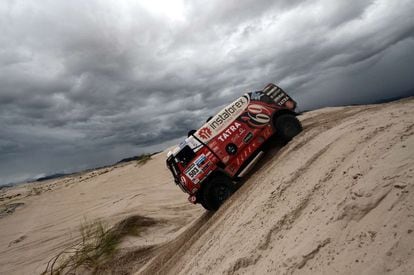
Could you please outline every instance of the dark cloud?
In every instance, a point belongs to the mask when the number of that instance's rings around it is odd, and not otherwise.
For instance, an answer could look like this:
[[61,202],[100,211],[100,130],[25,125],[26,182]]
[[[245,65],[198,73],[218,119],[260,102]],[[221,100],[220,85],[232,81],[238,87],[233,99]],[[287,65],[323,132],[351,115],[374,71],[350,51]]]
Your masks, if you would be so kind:
[[250,0],[234,1],[166,1],[160,6],[161,1],[43,1],[41,5],[36,1],[5,1],[0,2],[0,157],[0,184],[48,173],[81,169],[110,163],[134,154],[161,149],[174,143],[190,129],[195,128],[226,103],[246,90],[259,89],[269,82],[276,82],[296,98],[302,109],[331,105],[369,102],[379,98],[395,96],[414,89],[414,24],[411,18],[414,11],[414,3],[408,0],[396,1],[377,0],[367,1],[299,1],[254,1]]

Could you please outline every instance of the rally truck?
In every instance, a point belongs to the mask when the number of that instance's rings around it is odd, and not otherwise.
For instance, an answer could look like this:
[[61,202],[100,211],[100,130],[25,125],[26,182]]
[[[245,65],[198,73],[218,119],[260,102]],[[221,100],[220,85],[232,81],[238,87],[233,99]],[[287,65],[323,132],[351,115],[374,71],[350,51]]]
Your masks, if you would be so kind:
[[235,190],[237,179],[241,178],[246,175],[263,154],[264,144],[271,139],[279,139],[287,142],[302,131],[302,125],[295,115],[296,102],[283,90],[274,84],[270,83],[263,90],[246,93],[224,108],[214,116],[209,118],[199,129],[190,131],[187,138],[168,153],[166,163],[173,176],[175,182],[184,192],[189,194],[189,201],[194,204],[199,203],[207,210],[216,210]]

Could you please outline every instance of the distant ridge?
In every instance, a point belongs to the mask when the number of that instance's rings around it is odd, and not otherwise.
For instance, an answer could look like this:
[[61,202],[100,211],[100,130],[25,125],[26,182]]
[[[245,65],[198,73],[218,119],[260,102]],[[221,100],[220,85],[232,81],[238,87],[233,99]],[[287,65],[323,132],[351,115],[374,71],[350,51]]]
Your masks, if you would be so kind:
[[34,181],[38,182],[45,181],[47,180],[63,177],[65,176],[75,174],[73,173],[58,173],[50,175],[49,175],[42,177],[39,178]]
[[413,89],[410,93],[410,94],[402,96],[398,96],[389,98],[381,99],[374,102],[374,104],[378,104],[387,103],[395,101],[406,98],[413,96],[414,96],[414,91]]
[[[108,165],[104,166],[98,167],[88,169],[81,171],[70,173],[57,173],[38,178],[33,180],[34,181],[39,182],[63,177],[79,173],[84,172],[90,171],[95,169],[99,169],[111,166],[112,165]],[[152,156],[156,154],[162,152],[160,151],[148,154],[143,154],[136,156],[125,158],[113,164],[113,165],[130,162],[133,161],[138,161]]]

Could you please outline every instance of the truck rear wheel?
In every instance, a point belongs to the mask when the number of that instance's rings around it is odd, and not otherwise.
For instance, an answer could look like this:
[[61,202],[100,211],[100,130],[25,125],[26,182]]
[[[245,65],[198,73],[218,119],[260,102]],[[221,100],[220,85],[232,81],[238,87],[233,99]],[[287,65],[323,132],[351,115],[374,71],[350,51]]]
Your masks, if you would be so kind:
[[296,116],[289,114],[284,114],[277,117],[277,118],[274,125],[276,129],[276,135],[281,138],[285,141],[289,141],[294,137],[299,134],[302,130],[302,126],[300,122],[297,118]]
[[216,210],[223,204],[225,200],[233,194],[235,190],[235,188],[233,184],[228,178],[224,177],[217,177],[207,182],[202,193],[201,203],[204,208],[208,210]]

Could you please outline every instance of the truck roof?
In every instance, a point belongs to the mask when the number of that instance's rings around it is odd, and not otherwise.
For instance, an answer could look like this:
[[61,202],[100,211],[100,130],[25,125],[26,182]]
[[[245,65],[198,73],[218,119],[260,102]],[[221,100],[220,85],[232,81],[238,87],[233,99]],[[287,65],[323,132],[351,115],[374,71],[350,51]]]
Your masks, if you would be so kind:
[[262,93],[268,96],[269,100],[280,105],[284,104],[286,102],[291,104],[291,109],[296,108],[296,102],[291,99],[282,89],[273,83],[268,83],[263,90],[245,94],[223,108],[219,112],[200,127],[193,135],[187,138],[168,153],[168,156],[172,155],[176,156],[176,154],[190,142],[190,147],[193,147],[194,143],[199,143],[198,140],[205,144],[207,144],[228,127],[246,110],[250,103],[250,93],[254,100],[255,93]]

